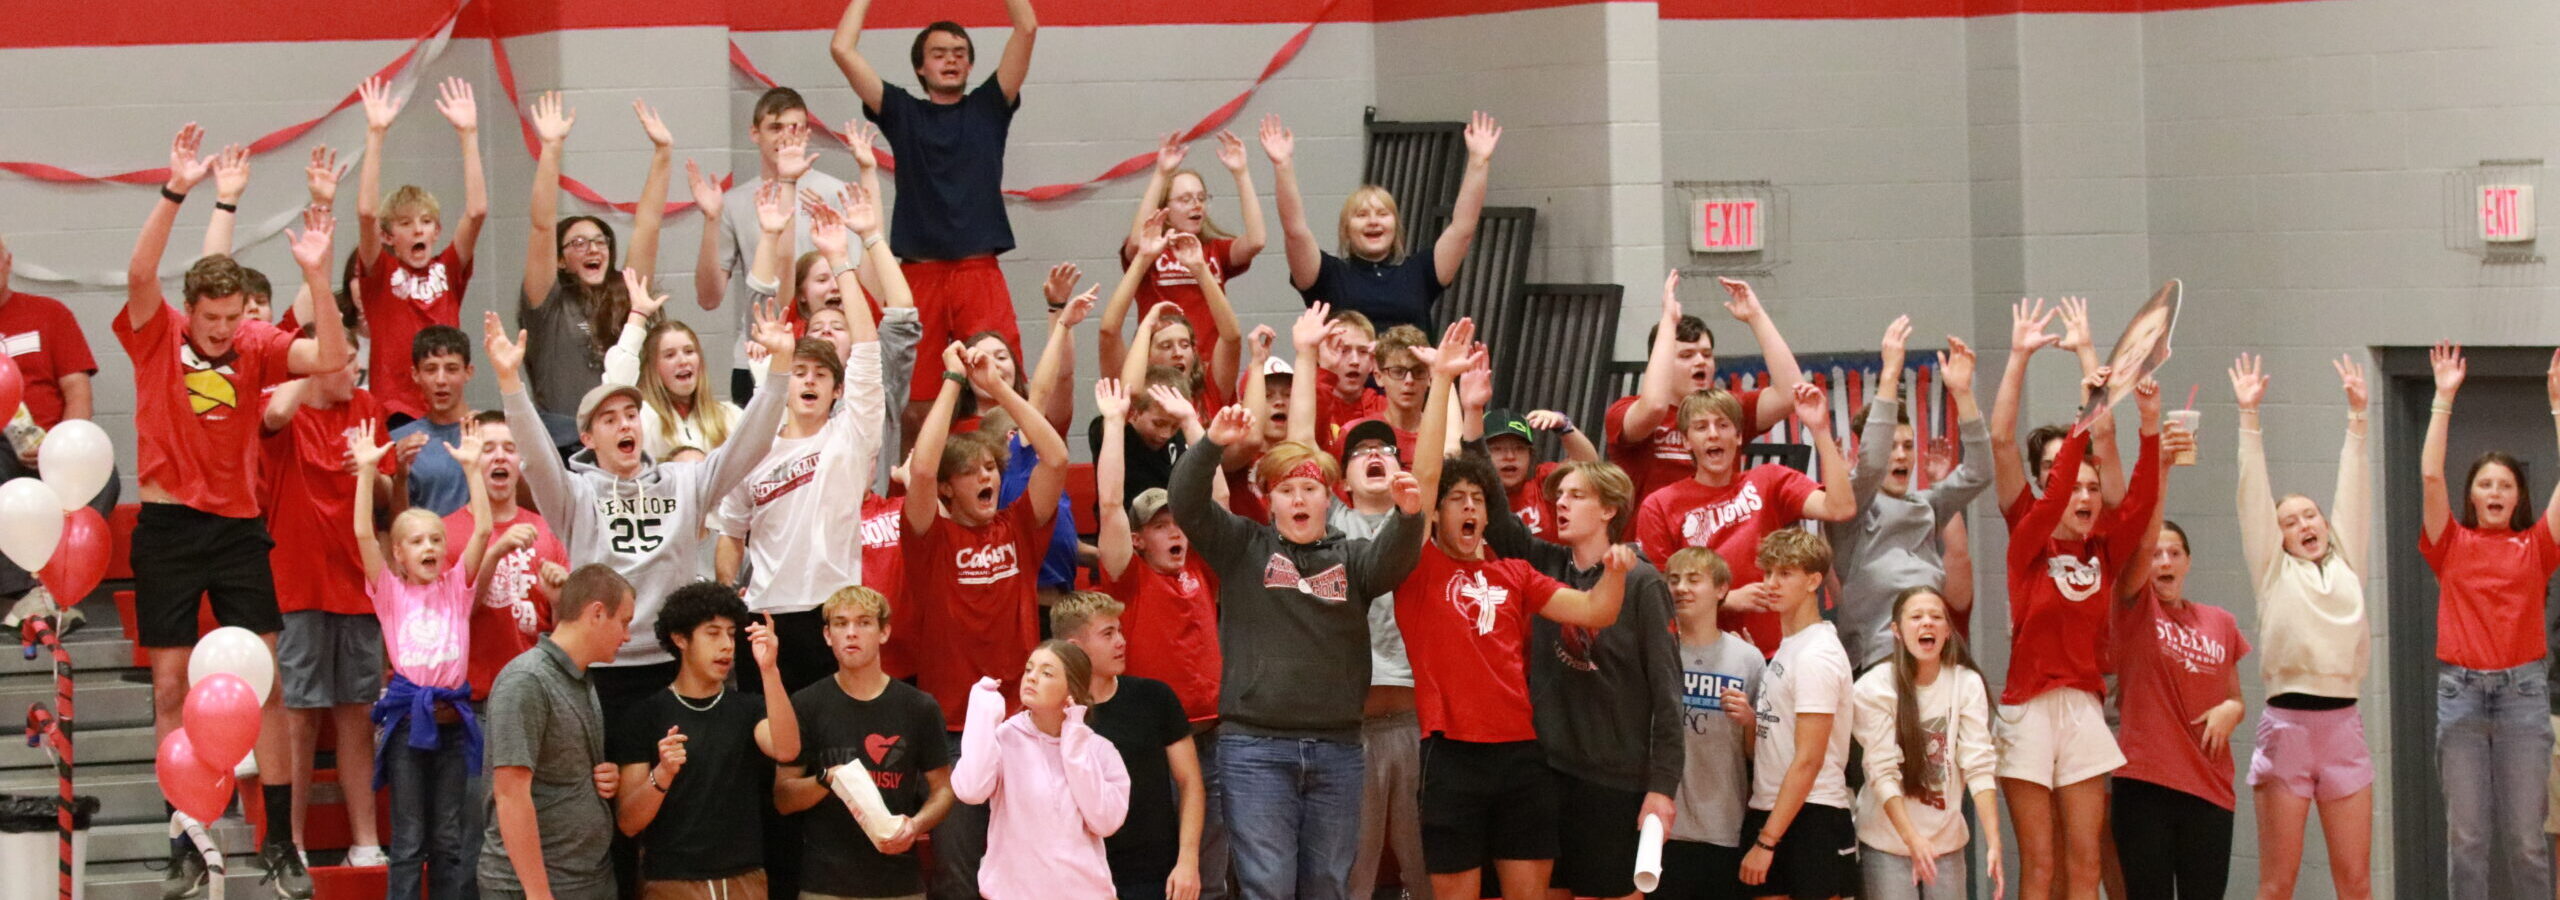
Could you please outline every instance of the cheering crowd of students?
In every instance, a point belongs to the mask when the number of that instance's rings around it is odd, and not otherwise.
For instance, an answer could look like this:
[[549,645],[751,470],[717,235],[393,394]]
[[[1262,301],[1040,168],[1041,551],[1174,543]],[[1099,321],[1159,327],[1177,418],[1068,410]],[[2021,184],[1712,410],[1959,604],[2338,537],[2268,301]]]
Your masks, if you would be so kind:
[[[852,0],[829,48],[873,124],[852,123],[853,182],[816,171],[808,107],[786,87],[762,95],[748,124],[760,165],[725,193],[687,163],[706,223],[692,282],[702,309],[734,308],[740,328],[729,385],[653,283],[674,139],[647,104],[633,106],[654,150],[627,246],[602,218],[558,215],[561,153],[578,113],[549,93],[528,111],[540,147],[519,305],[465,333],[459,310],[488,208],[469,84],[442,84],[436,106],[461,137],[468,197],[448,241],[437,198],[410,186],[381,197],[382,138],[402,104],[369,82],[354,247],[334,285],[336,156],[312,153],[294,298],[274,325],[267,280],[227,255],[248,158],[185,128],[137,246],[115,336],[133,363],[142,508],[131,559],[161,732],[174,727],[199,606],[272,642],[281,671],[256,752],[270,821],[260,856],[280,898],[310,896],[302,839],[315,738],[331,727],[360,865],[389,865],[392,898],[534,898],[1367,898],[1390,871],[1416,897],[1632,897],[1645,822],[1665,830],[1658,896],[1959,898],[1976,882],[2027,897],[2220,897],[2232,855],[2242,659],[2255,650],[2267,688],[2246,779],[2255,796],[2262,896],[2291,896],[2314,808],[2338,894],[2368,896],[2373,773],[2357,704],[2371,660],[2363,579],[2373,553],[2364,373],[2351,356],[2336,363],[2350,412],[2331,503],[2276,491],[2258,420],[2270,383],[2254,356],[2234,363],[2239,526],[2259,633],[2185,590],[2191,547],[2161,499],[2200,436],[2164,425],[2157,385],[2134,384],[2131,458],[2108,416],[2017,434],[2028,359],[2049,346],[2071,351],[2093,388],[2139,376],[2102,365],[2084,301],[2020,303],[1990,414],[1976,404],[1974,349],[1951,336],[1932,370],[1954,414],[1952,447],[1932,449],[1903,382],[1913,323],[1886,326],[1880,378],[1843,437],[1750,284],[1721,278],[1719,299],[1768,364],[1757,388],[1719,387],[1716,336],[1666,279],[1639,392],[1611,405],[1597,435],[1556,411],[1503,409],[1473,321],[1434,328],[1433,306],[1468,255],[1501,127],[1474,115],[1454,215],[1429,247],[1406,247],[1395,196],[1373,185],[1351,191],[1327,251],[1300,198],[1290,130],[1262,120],[1290,283],[1309,307],[1286,331],[1242,328],[1226,292],[1267,243],[1246,141],[1217,135],[1244,231],[1225,232],[1180,140],[1161,144],[1108,297],[1063,263],[1044,282],[1049,339],[1028,371],[997,257],[1014,246],[999,182],[1038,27],[1029,0],[1007,0],[1014,30],[994,75],[973,88],[974,44],[957,24],[927,26],[910,51],[923,96],[887,82],[856,46],[870,0]],[[2424,556],[2441,581],[2439,719],[2456,897],[2551,895],[2541,597],[2560,551],[2510,455],[2483,455],[2454,494],[2443,457],[2464,361],[2449,345],[2434,353],[2436,396],[2424,446]],[[1083,542],[1067,497],[1075,335],[1097,311],[1101,374],[1090,395],[1098,532]],[[88,358],[75,328],[22,361],[34,416],[87,415]],[[155,276],[183,204],[211,178],[214,223],[172,306]],[[1999,588],[1973,583],[1969,509],[1990,488],[2008,535]],[[1966,645],[1979,595],[2003,588],[2010,617],[2007,671],[1983,672]],[[1812,447],[1811,472],[1745,460],[1745,443],[1791,421]],[[167,897],[202,895],[202,862],[173,848]],[[7,290],[0,248],[0,325],[60,308]],[[468,406],[477,343],[502,409]],[[873,138],[901,151],[889,208]],[[2538,883],[2491,884],[2500,857]],[[388,786],[390,832],[372,827],[378,786]]]

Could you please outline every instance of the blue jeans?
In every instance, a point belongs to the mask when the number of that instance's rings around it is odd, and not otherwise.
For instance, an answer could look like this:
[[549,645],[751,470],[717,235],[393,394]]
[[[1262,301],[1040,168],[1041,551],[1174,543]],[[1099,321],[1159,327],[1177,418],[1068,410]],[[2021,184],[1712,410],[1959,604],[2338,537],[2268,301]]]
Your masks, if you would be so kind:
[[1203,827],[1199,847],[1200,900],[1226,900],[1231,857],[1226,819],[1226,795],[1217,765],[1218,732],[1214,728],[1193,736],[1192,741],[1204,782],[1205,804]]
[[[2547,781],[2554,743],[2547,696],[2546,662],[2539,661],[2491,672],[2443,664],[2438,677],[2438,755],[2440,783],[2446,800],[2450,889],[2447,896],[2460,900],[2551,896],[2553,892],[2551,845],[2542,829],[2548,805]],[[2504,886],[2491,880],[2498,869],[2504,869]]]
[[471,774],[465,759],[468,737],[460,723],[438,725],[440,747],[432,751],[415,750],[406,744],[407,720],[396,718],[381,744],[391,803],[391,835],[386,900],[420,900],[422,885],[433,900],[469,900],[476,895],[476,854],[465,853],[466,837],[478,839],[479,833],[466,831],[466,807],[474,798],[466,790]]
[[1357,855],[1365,761],[1360,745],[1321,740],[1271,738],[1226,734],[1219,737],[1218,766],[1223,784],[1234,873],[1244,900],[1346,900],[1349,876]]

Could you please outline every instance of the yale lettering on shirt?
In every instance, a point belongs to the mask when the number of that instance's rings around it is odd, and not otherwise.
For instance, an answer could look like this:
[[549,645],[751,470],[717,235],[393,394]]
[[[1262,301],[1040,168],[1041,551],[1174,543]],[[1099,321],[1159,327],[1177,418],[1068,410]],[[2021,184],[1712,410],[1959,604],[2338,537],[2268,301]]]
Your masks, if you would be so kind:
[[955,550],[954,565],[957,572],[956,583],[963,585],[987,585],[1014,577],[1020,573],[1015,548],[1010,542],[981,547],[965,547]]
[[1720,503],[1692,510],[1683,518],[1682,535],[1688,546],[1706,547],[1712,545],[1716,536],[1728,527],[1748,519],[1765,507],[1756,483],[1745,483],[1734,497]]

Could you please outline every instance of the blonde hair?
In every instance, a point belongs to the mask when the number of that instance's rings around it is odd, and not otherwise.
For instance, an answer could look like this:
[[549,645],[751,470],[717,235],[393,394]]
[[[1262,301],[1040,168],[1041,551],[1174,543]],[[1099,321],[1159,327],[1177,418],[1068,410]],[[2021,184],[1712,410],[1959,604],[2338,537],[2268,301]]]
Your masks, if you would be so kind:
[[1764,573],[1774,573],[1784,568],[1810,573],[1826,573],[1832,565],[1832,551],[1825,537],[1803,529],[1790,527],[1772,531],[1760,541],[1756,561]]
[[1397,220],[1398,227],[1392,232],[1385,262],[1393,262],[1404,259],[1406,248],[1401,218],[1396,199],[1387,188],[1374,184],[1364,184],[1346,196],[1338,224],[1338,236],[1341,252],[1346,256],[1354,255],[1352,219],[1353,212],[1365,205],[1375,204]]
[[[423,507],[410,507],[393,516],[388,532],[391,545],[395,548],[400,545],[404,522],[415,528],[423,528],[434,534],[441,535],[445,533],[443,520],[431,510]],[[405,572],[400,572],[396,575],[403,581],[407,577]]]
[[1685,432],[1698,417],[1708,414],[1720,415],[1739,428],[1746,422],[1742,405],[1735,395],[1721,388],[1708,388],[1690,394],[1682,399],[1678,408],[1678,426]]
[[1340,480],[1340,464],[1328,453],[1300,441],[1284,441],[1270,447],[1254,464],[1255,482],[1266,490],[1276,487],[1277,481],[1301,463],[1312,461],[1318,466],[1326,487],[1330,488]]
[[859,585],[849,585],[838,589],[826,598],[820,609],[822,623],[829,621],[839,614],[869,614],[885,628],[891,616],[890,601],[882,594],[871,588]]
[[1428,345],[1431,341],[1418,327],[1408,324],[1399,324],[1388,329],[1377,337],[1373,350],[1373,356],[1383,368],[1391,355],[1401,355],[1418,364],[1420,360],[1414,352],[1415,348]]
[[394,191],[383,204],[379,221],[387,227],[389,222],[412,212],[420,213],[427,219],[440,221],[440,203],[429,191],[416,185],[403,185]]
[[1051,634],[1063,637],[1077,636],[1095,619],[1105,617],[1117,618],[1125,612],[1125,604],[1107,594],[1093,591],[1075,591],[1054,602],[1050,610]]
[[1732,577],[1730,568],[1716,551],[1705,547],[1684,547],[1671,554],[1664,564],[1663,573],[1667,575],[1691,572],[1702,572],[1718,589],[1729,585]]
[[1234,238],[1233,234],[1218,226],[1207,212],[1207,200],[1211,197],[1205,178],[1196,169],[1186,167],[1175,170],[1167,180],[1165,193],[1158,198],[1157,209],[1167,208],[1171,201],[1173,183],[1182,177],[1187,175],[1202,183],[1203,213],[1202,228],[1197,236],[1204,242]]
[[[637,387],[644,401],[658,417],[658,437],[670,447],[677,445],[678,423],[689,418],[700,429],[704,452],[724,444],[735,417],[709,387],[706,380],[698,375],[691,415],[679,415],[674,396],[657,373],[656,361],[664,336],[679,331],[694,341],[698,354],[703,344],[692,328],[680,321],[667,319],[652,327],[644,341]],[[708,373],[707,364],[697,370]]]
[[1366,340],[1375,341],[1378,337],[1378,332],[1373,322],[1363,314],[1355,310],[1340,309],[1336,311],[1329,320],[1329,324],[1340,325],[1359,334]]

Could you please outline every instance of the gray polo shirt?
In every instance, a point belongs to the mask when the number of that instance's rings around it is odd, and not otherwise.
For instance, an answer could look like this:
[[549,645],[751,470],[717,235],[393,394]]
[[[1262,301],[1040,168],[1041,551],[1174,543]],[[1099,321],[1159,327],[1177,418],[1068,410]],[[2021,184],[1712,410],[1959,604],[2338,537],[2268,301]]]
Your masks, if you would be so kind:
[[[615,882],[610,863],[610,839],[615,830],[608,802],[597,795],[592,769],[607,760],[601,710],[585,671],[546,634],[535,647],[510,661],[495,679],[482,720],[487,767],[529,767],[534,774],[531,789],[545,865],[554,894],[601,887],[609,894]],[[481,886],[521,892],[523,885],[505,851],[493,792],[478,872]]]

